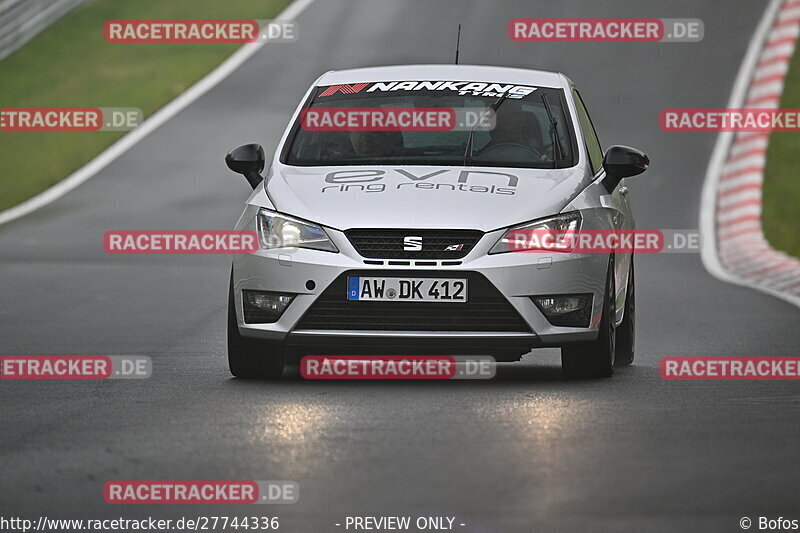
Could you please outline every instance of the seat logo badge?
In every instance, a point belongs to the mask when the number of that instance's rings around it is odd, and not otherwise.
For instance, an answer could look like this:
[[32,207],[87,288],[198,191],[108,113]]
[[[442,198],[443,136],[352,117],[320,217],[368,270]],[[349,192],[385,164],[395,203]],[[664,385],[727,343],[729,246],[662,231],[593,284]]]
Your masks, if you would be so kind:
[[404,251],[422,251],[423,247],[422,240],[422,236],[405,236],[403,240],[404,245],[403,247]]
[[462,244],[452,244],[454,245],[450,245],[445,248],[445,251],[460,251],[462,250],[464,245]]

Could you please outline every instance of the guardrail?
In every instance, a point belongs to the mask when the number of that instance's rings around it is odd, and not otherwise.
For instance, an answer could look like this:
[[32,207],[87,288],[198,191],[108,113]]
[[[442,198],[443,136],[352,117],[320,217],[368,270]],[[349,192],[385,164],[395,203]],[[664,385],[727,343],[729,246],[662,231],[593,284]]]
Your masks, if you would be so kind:
[[0,60],[5,58],[25,44],[39,33],[85,0],[5,0],[0,3]]

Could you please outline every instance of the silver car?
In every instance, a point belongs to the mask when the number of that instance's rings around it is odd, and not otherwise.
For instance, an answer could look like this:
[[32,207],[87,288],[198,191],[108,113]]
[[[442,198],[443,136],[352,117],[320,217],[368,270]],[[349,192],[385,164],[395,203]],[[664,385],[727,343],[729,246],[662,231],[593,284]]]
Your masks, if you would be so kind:
[[[632,230],[635,226],[624,178],[644,172],[650,160],[636,149],[614,145],[604,153],[580,95],[570,79],[559,73],[500,67],[449,65],[408,65],[334,71],[324,74],[307,90],[267,168],[263,148],[257,144],[238,146],[225,157],[230,170],[243,174],[253,189],[235,229],[258,232],[260,247],[255,253],[235,256],[232,267],[228,312],[228,354],[231,373],[242,378],[280,377],[286,362],[305,355],[492,355],[499,361],[514,361],[536,347],[561,347],[563,372],[569,377],[608,377],[615,366],[631,364],[634,354],[634,273],[632,252],[558,252],[520,253],[511,244],[511,235],[537,230]],[[309,111],[400,108],[462,110],[485,109],[494,119],[490,128],[466,127],[439,130],[411,128],[372,132],[310,128],[303,122]]]

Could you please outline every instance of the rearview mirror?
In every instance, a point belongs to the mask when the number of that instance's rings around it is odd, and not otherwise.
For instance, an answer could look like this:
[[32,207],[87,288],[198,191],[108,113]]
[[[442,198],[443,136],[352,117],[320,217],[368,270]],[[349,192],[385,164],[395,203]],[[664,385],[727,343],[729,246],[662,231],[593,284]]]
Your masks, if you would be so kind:
[[623,178],[637,175],[643,173],[648,167],[650,163],[649,158],[643,153],[637,149],[625,146],[616,145],[610,147],[606,152],[603,161],[603,167],[606,174],[603,183],[608,191],[612,192]]
[[252,143],[239,146],[229,151],[225,158],[225,161],[229,169],[244,176],[253,189],[263,180],[261,173],[265,165],[265,153],[263,147],[259,144]]

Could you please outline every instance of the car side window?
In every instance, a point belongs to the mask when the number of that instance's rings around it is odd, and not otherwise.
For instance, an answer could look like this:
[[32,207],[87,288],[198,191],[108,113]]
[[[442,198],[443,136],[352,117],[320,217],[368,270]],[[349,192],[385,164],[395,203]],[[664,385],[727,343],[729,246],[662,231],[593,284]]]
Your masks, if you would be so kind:
[[584,138],[592,169],[596,173],[601,168],[603,159],[603,152],[598,138],[590,117],[581,97],[577,90],[573,88],[573,93],[576,106],[578,118],[580,123]]

